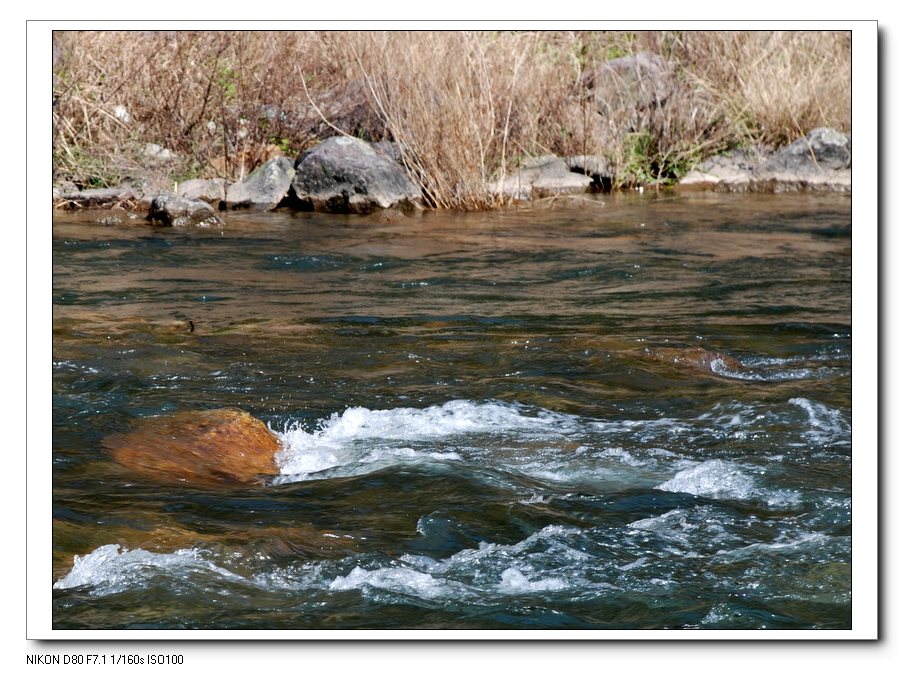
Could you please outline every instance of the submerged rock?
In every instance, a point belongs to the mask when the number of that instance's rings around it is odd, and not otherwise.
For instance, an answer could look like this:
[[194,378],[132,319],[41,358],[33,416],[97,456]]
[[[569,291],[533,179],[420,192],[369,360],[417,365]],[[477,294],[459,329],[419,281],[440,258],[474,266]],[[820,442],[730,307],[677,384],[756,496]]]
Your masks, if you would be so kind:
[[[231,525],[218,531],[216,525],[209,525],[204,531],[196,525],[189,527],[178,523],[178,518],[135,510],[131,514],[132,521],[120,523],[116,521],[87,527],[70,521],[53,519],[53,582],[61,582],[58,588],[67,587],[65,579],[72,573],[75,561],[91,554],[105,553],[114,560],[121,554],[136,550],[165,555],[176,551],[201,546],[209,553],[224,553],[259,559],[264,556],[273,558],[300,557],[307,559],[323,559],[354,554],[360,541],[350,536],[339,536],[324,528],[298,522],[290,527],[275,521],[272,526],[253,523],[242,526]],[[151,560],[154,556],[145,554]]]
[[154,481],[182,483],[197,486],[226,486],[251,484],[259,481],[261,477],[277,475],[279,470],[273,457],[281,446],[280,440],[260,421],[239,409],[226,408],[206,411],[189,411],[147,419],[130,432],[112,435],[104,441],[103,446],[118,463]]
[[222,225],[222,221],[216,214],[212,207],[204,201],[191,199],[171,193],[158,194],[153,198],[148,215],[150,221],[161,223],[166,226],[181,227],[202,227]]
[[364,141],[349,137],[332,137],[297,158],[292,188],[300,207],[309,210],[339,213],[367,213],[386,208],[408,209],[419,207],[421,191],[409,178],[402,167]]

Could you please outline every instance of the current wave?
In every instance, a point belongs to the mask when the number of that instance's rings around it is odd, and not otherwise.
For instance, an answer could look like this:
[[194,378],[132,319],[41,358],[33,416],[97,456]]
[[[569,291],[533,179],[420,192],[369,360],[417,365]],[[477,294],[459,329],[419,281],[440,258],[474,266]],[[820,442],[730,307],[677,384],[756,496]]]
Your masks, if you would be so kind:
[[843,412],[799,396],[781,404],[720,402],[699,415],[640,419],[599,419],[528,407],[520,404],[458,400],[423,408],[370,409],[354,406],[321,421],[311,431],[293,423],[279,434],[284,446],[277,456],[280,474],[274,481],[280,484],[315,478],[356,476],[399,465],[469,465],[489,471],[512,472],[549,483],[588,484],[601,491],[638,486],[719,498],[755,499],[773,505],[792,505],[799,499],[794,490],[764,487],[762,462],[725,459],[725,446],[750,441],[772,442],[777,451],[849,441],[850,427]]
[[444,404],[422,408],[401,408],[382,410],[354,407],[321,421],[313,431],[308,431],[295,424],[278,433],[285,446],[276,459],[282,475],[276,482],[295,481],[311,474],[342,466],[353,466],[347,472],[358,474],[362,465],[369,470],[401,461],[418,459],[460,460],[460,453],[445,446],[451,440],[467,448],[466,438],[481,435],[512,435],[517,441],[545,436],[558,436],[574,428],[575,417],[542,410],[533,415],[525,415],[519,406],[495,402],[479,403],[463,400],[454,400]]
[[63,589],[87,587],[97,596],[109,595],[137,588],[143,588],[156,576],[187,575],[193,572],[206,572],[232,580],[242,580],[240,577],[206,559],[195,549],[183,549],[170,553],[156,553],[141,549],[122,548],[119,544],[108,544],[99,547],[85,556],[75,556],[73,566],[69,573],[54,584],[53,589]]

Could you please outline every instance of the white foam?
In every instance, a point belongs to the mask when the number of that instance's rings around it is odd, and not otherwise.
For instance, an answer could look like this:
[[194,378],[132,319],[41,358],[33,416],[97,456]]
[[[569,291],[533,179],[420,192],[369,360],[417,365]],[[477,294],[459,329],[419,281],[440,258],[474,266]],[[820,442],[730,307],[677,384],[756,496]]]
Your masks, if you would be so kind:
[[641,557],[636,560],[628,564],[624,565],[618,565],[616,568],[622,571],[629,571],[644,564],[648,561],[648,557]]
[[717,499],[760,500],[771,506],[785,507],[797,505],[801,500],[800,492],[793,490],[762,487],[757,481],[757,476],[763,473],[761,469],[745,468],[734,462],[714,459],[682,469],[669,480],[653,488],[661,490]]
[[592,455],[597,458],[606,459],[606,458],[615,459],[624,464],[633,467],[643,467],[647,464],[643,460],[632,454],[628,451],[621,447],[608,447],[603,450],[594,452]]
[[759,382],[780,382],[792,380],[803,380],[826,372],[826,369],[811,369],[807,368],[776,370],[769,372],[739,371],[730,369],[721,359],[717,359],[712,362],[711,367],[712,372],[723,377],[741,380]]
[[822,546],[833,539],[829,535],[818,532],[802,532],[792,538],[783,533],[771,542],[752,543],[739,548],[717,550],[716,555],[720,557],[745,557],[752,553],[766,554],[778,551],[797,552],[803,546]]
[[436,578],[430,574],[407,567],[390,567],[373,570],[366,570],[359,567],[354,567],[347,576],[338,576],[329,584],[329,591],[346,591],[371,587],[394,592],[399,592],[414,595],[428,599],[449,596],[456,590],[452,584],[443,578]]
[[700,621],[701,625],[717,625],[733,619],[731,618],[739,618],[740,614],[735,611],[730,604],[724,603],[719,603],[711,608],[705,617]]
[[850,440],[851,432],[851,426],[845,419],[841,412],[814,401],[800,397],[789,399],[788,403],[800,407],[806,411],[811,429],[806,433],[806,437],[814,443],[823,444],[832,442],[839,439]]
[[666,524],[677,522],[683,527],[687,526],[686,518],[687,516],[686,511],[679,509],[673,509],[661,515],[653,517],[645,518],[632,522],[627,525],[629,528],[647,531],[656,531],[662,528]]
[[395,447],[381,447],[369,451],[360,461],[364,463],[379,462],[387,458],[402,459],[418,459],[428,457],[434,460],[460,460],[461,456],[457,453],[453,451],[439,451],[419,452],[409,447],[393,448]]
[[96,595],[108,595],[144,586],[153,575],[163,573],[177,573],[181,571],[209,571],[231,579],[244,580],[240,577],[206,560],[194,549],[184,549],[169,553],[154,553],[141,549],[126,549],[117,544],[108,544],[99,547],[87,555],[75,557],[72,570],[53,585],[54,590],[90,586]]
[[284,449],[276,456],[282,477],[277,482],[292,481],[298,477],[340,466],[358,463],[387,465],[399,460],[427,457],[437,460],[456,460],[460,456],[453,451],[418,451],[410,446],[386,446],[394,441],[409,444],[430,443],[458,436],[486,433],[559,433],[573,418],[547,411],[531,416],[522,414],[517,407],[496,402],[480,403],[464,400],[455,400],[421,409],[408,407],[382,410],[353,407],[320,422],[314,431],[307,431],[296,425],[288,427],[280,435]]
[[[805,436],[806,442],[833,440],[851,432],[839,412],[797,397],[785,411],[765,409],[762,404],[720,403],[705,413],[686,419],[662,417],[645,420],[600,420],[539,409],[529,411],[519,404],[457,400],[423,408],[405,407],[381,410],[354,406],[321,421],[310,430],[296,424],[279,433],[284,445],[277,457],[280,473],[274,483],[293,482],[312,477],[364,475],[390,466],[426,462],[445,463],[461,461],[559,483],[582,483],[606,490],[638,485],[714,498],[759,499],[773,505],[794,505],[799,499],[797,492],[761,488],[761,469],[716,459],[702,463],[672,463],[680,455],[661,447],[664,439],[674,450],[688,445],[687,438],[701,435],[723,441],[774,436],[777,426],[785,426],[793,406],[803,407],[809,414],[813,432]],[[788,445],[801,445],[796,437]]]
[[325,588],[323,573],[325,562],[313,562],[282,568],[258,572],[251,577],[253,582],[258,586],[267,590],[305,591]]
[[64,361],[54,361],[52,364],[54,368],[65,368],[92,374],[97,374],[99,373],[98,369],[84,365],[80,365],[70,361],[62,360]]
[[511,567],[502,572],[499,588],[500,592],[512,594],[542,592],[545,591],[557,591],[565,589],[569,586],[563,579],[557,578],[548,578],[531,581],[524,573],[513,567]]
[[513,406],[493,402],[481,404],[465,400],[454,400],[441,405],[430,406],[422,409],[410,408],[399,408],[384,410],[373,410],[361,407],[353,407],[322,422],[317,432],[312,435],[322,441],[341,442],[368,438],[390,440],[429,440],[464,433],[548,429],[556,424],[560,417],[552,412],[543,412],[537,416],[527,416],[522,414]]
[[723,377],[755,382],[778,382],[809,379],[815,377],[829,375],[833,372],[832,368],[825,366],[815,368],[803,367],[793,367],[802,361],[813,360],[825,360],[825,355],[818,355],[814,357],[802,357],[798,356],[785,358],[773,357],[755,357],[745,358],[741,369],[733,369],[727,366],[721,358],[716,358],[712,360],[709,366],[712,372]]
[[734,439],[744,439],[749,435],[759,432],[768,424],[776,420],[776,416],[769,411],[764,412],[753,405],[730,402],[726,404],[718,403],[709,411],[705,412],[696,418],[697,423],[701,423],[706,432],[718,438],[730,437]]
[[678,433],[685,431],[686,427],[676,420],[672,418],[657,418],[659,419],[641,420],[631,420],[627,419],[616,421],[596,421],[591,424],[594,429],[607,433],[627,433],[636,431],[642,434],[651,431],[660,432],[665,431]]
[[679,472],[671,479],[655,487],[660,490],[683,493],[714,498],[723,498],[746,499],[752,497],[755,487],[755,482],[751,476],[742,472],[738,465],[730,462],[716,459],[707,461]]
[[480,542],[477,549],[464,549],[436,563],[431,569],[431,573],[446,573],[464,566],[473,569],[484,563],[494,563],[515,566],[514,562],[524,563],[524,559],[529,562],[536,554],[548,554],[560,561],[567,561],[571,564],[591,559],[589,555],[567,544],[568,539],[582,536],[582,530],[572,527],[557,525],[549,525],[531,535],[519,542],[511,545]]
[[[691,509],[673,509],[661,515],[634,521],[627,526],[631,530],[655,534],[657,540],[666,542],[665,551],[684,559],[695,559],[703,556],[697,549],[703,547],[705,552],[714,544],[719,543],[727,537],[728,533],[722,523],[719,515],[708,505]],[[635,562],[627,566],[623,571],[628,571],[639,564]]]
[[[553,573],[559,568],[566,569],[590,559],[588,555],[567,545],[563,540],[582,534],[581,530],[551,524],[514,545],[505,545],[481,542],[477,548],[461,550],[447,558],[438,560],[422,555],[403,555],[398,566],[367,569],[355,565],[346,576],[337,576],[327,585],[330,591],[366,590],[373,589],[416,596],[425,599],[453,598],[470,601],[484,601],[487,597],[515,594],[562,591],[575,585]],[[539,567],[544,573],[542,577],[534,577]]]

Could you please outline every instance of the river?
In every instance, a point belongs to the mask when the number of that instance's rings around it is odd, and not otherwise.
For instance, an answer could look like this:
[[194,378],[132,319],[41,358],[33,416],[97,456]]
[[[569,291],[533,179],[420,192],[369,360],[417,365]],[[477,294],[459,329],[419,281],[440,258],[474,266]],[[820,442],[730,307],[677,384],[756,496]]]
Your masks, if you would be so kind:
[[[848,196],[683,193],[553,201],[487,213],[430,213],[392,218],[284,213],[230,213],[223,229],[172,230],[125,219],[122,224],[98,224],[93,214],[57,213],[53,230],[53,576],[53,626],[57,629],[742,629],[847,629],[852,623],[851,358],[851,202]],[[109,459],[102,440],[156,414],[228,406],[245,409],[280,436],[279,476],[264,485],[223,491],[147,482]]]

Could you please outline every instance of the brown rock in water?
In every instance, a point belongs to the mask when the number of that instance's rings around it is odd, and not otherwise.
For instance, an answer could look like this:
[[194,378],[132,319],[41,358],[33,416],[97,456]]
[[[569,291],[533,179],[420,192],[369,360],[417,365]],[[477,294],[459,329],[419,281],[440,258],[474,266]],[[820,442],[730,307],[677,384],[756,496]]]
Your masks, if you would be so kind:
[[189,411],[147,419],[129,433],[112,435],[105,440],[103,445],[117,462],[149,478],[164,482],[180,482],[196,486],[225,486],[251,484],[259,481],[260,477],[276,475],[279,471],[273,457],[280,447],[280,440],[260,421],[238,409],[227,408],[204,411]]
[[730,356],[718,352],[696,347],[698,348],[665,348],[647,349],[644,354],[653,360],[674,365],[680,368],[716,373],[721,369],[726,369],[732,371],[740,371],[743,367],[739,362]]

